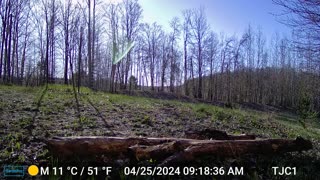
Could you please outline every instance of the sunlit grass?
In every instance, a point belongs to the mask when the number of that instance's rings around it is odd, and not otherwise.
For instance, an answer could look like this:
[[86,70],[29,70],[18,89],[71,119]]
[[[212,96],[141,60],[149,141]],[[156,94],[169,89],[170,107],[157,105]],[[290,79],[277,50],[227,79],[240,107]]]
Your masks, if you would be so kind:
[[298,136],[301,136],[305,138],[312,139],[319,139],[320,137],[320,130],[319,128],[311,127],[313,126],[308,126],[305,128],[300,124],[296,122],[291,122],[278,120],[278,123],[282,124],[287,127],[288,131],[288,135],[290,138],[294,138]]
[[[299,120],[297,115],[293,114],[269,112],[263,112],[254,110],[234,108],[225,108],[202,103],[187,103],[175,100],[165,100],[131,96],[119,94],[115,94],[93,91],[85,87],[81,87],[80,92],[80,104],[90,107],[87,101],[85,98],[89,98],[96,107],[103,109],[116,109],[117,113],[122,113],[124,110],[128,112],[133,111],[157,112],[161,110],[161,108],[170,108],[177,112],[181,112],[191,120],[195,120],[197,121],[207,119],[215,123],[219,123],[226,127],[232,127],[244,126],[249,129],[251,129],[251,133],[263,134],[272,137],[280,137],[280,133],[284,133],[289,137],[293,138],[297,136],[302,136],[308,138],[320,138],[320,123],[319,119],[307,120],[307,128],[303,128]],[[43,100],[46,103],[40,110],[50,115],[50,110],[57,112],[64,112],[64,110],[70,107],[74,107],[75,103],[73,97],[72,85],[67,85],[49,84],[47,92]],[[28,94],[34,94],[36,99],[43,91],[44,87],[28,87],[11,85],[13,86],[0,86],[1,93],[5,94],[7,92],[16,91]],[[242,131],[234,128],[233,128],[232,133],[239,133]],[[3,108],[5,102],[2,103],[1,107]]]
[[151,98],[137,97],[125,95],[115,94],[108,94],[110,93],[106,94],[109,96],[108,99],[112,104],[115,104],[127,106],[133,106],[141,108],[151,109],[152,108],[156,108],[156,105],[155,107],[157,100],[159,103],[159,100],[149,99]]

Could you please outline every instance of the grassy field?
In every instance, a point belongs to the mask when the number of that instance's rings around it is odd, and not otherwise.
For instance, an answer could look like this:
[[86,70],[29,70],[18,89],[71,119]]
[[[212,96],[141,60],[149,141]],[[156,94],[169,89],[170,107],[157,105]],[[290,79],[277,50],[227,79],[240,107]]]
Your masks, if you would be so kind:
[[267,179],[271,177],[275,179],[282,179],[283,177],[272,176],[272,172],[268,170],[272,165],[298,166],[297,175],[288,178],[299,179],[316,177],[320,164],[320,119],[311,119],[306,121],[306,129],[302,126],[297,115],[288,112],[258,111],[250,109],[233,109],[214,106],[208,104],[179,102],[174,100],[164,100],[98,92],[94,92],[86,88],[81,88],[81,93],[79,97],[80,111],[80,117],[77,116],[77,106],[71,86],[55,85],[50,85],[46,91],[44,87],[35,88],[15,86],[2,86],[0,88],[0,164],[35,164],[52,162],[50,154],[41,140],[55,136],[138,136],[161,137],[185,137],[186,130],[197,130],[207,128],[222,130],[232,134],[254,134],[261,138],[294,138],[301,136],[312,141],[314,146],[313,150],[306,152],[290,153],[276,157],[265,157],[225,159],[217,159],[213,160],[209,158],[202,159],[194,163],[205,165],[218,164],[227,166],[235,162],[245,166],[254,166],[246,174],[245,178]]

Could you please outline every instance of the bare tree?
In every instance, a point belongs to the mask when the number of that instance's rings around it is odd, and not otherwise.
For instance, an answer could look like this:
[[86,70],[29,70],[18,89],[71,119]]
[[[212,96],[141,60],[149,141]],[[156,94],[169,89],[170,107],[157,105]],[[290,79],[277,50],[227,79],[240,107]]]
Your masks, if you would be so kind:
[[[283,12],[277,15],[280,17],[280,21],[293,28],[295,32],[298,37],[298,41],[295,41],[301,49],[308,45],[313,51],[319,52],[320,46],[320,5],[319,1],[315,0],[306,1],[304,0],[273,0],[274,3],[282,7],[283,7]],[[307,41],[310,39],[312,41]]]
[[120,7],[117,5],[113,4],[109,4],[105,9],[106,9],[105,14],[108,26],[109,31],[108,32],[108,36],[111,40],[110,45],[111,43],[111,54],[110,63],[113,65],[111,65],[110,84],[110,90],[111,92],[115,92],[116,90],[116,78],[115,80],[116,75],[117,65],[112,63],[112,59],[115,59],[116,54],[114,52],[118,51],[117,50],[117,46],[119,37],[118,33],[119,27],[119,20],[120,18],[118,12]]
[[89,83],[89,87],[92,88],[93,79],[92,64],[92,33],[91,26],[92,21],[91,12],[92,1],[91,0],[87,0],[88,12],[88,34],[87,32],[88,38],[87,46],[88,50],[87,49],[88,56],[87,54],[88,60],[88,69]]
[[[287,25],[293,29],[293,42],[295,46],[294,49],[299,51],[299,56],[302,56],[304,59],[300,58],[301,65],[307,63],[301,68],[305,69],[305,66],[309,67],[307,70],[320,76],[320,59],[319,61],[320,50],[320,4],[318,0],[273,0],[273,2],[283,8],[282,12],[277,14],[281,22]],[[318,108],[320,99],[315,97],[320,94],[308,91],[307,93],[313,94],[313,104],[317,104]],[[300,94],[305,94],[307,90],[303,88],[305,92]],[[309,80],[314,78],[314,76],[309,78]],[[305,60],[306,62],[302,61]]]
[[162,54],[161,71],[161,89],[159,90],[164,91],[164,85],[166,81],[166,71],[168,67],[169,61],[169,54],[170,48],[169,44],[168,40],[169,42],[169,38],[166,34],[162,39],[161,46],[162,44],[162,48],[161,52]]
[[208,39],[208,45],[207,43],[208,49],[208,55],[209,73],[209,78],[210,76],[208,91],[208,96],[209,100],[213,101],[214,82],[214,72],[215,66],[217,63],[215,62],[217,57],[218,51],[218,43],[219,43],[215,33],[213,32],[211,32]]
[[185,93],[188,97],[189,95],[189,90],[188,83],[189,85],[188,76],[188,45],[190,42],[190,35],[191,17],[192,11],[190,10],[186,10],[182,12],[184,19],[182,28],[183,34],[184,58],[184,77],[185,89]]
[[0,71],[0,75],[2,72],[2,65],[4,70],[3,77],[3,81],[8,82],[9,82],[10,78],[11,66],[10,51],[11,53],[11,44],[12,16],[12,12],[13,2],[9,0],[4,0],[6,1],[1,1],[1,10],[0,10],[2,22],[2,37],[1,48]]
[[175,75],[177,71],[178,68],[177,67],[178,55],[176,51],[175,47],[177,47],[177,41],[180,34],[180,22],[178,18],[176,17],[175,17],[170,21],[170,25],[172,29],[172,31],[169,36],[170,42],[170,80],[170,92],[174,92]]
[[204,7],[199,9],[195,10],[194,9],[191,18],[191,23],[193,39],[193,43],[195,47],[197,63],[198,81],[197,99],[198,98],[202,98],[203,97],[202,93],[202,89],[203,83],[202,84],[203,67],[204,63],[203,54],[204,42],[209,32],[209,25],[207,22],[206,16],[204,11]]
[[23,26],[24,28],[24,23],[29,23],[28,17],[30,9],[29,8],[29,1],[24,1],[20,0],[14,1],[5,0],[0,2],[0,6],[1,28],[1,37],[0,70],[0,78],[3,77],[3,81],[8,82],[19,82],[20,72],[21,69],[19,68],[20,62],[20,57],[21,49],[26,49],[21,47],[20,43],[25,44],[29,38],[20,38],[24,35],[24,37],[29,37],[28,30],[22,31]]
[[71,8],[72,4],[71,0],[67,0],[64,5],[63,8],[64,8],[62,12],[63,20],[63,26],[64,44],[64,62],[65,60],[64,69],[64,83],[67,84],[68,84],[68,69],[70,46],[69,47],[70,41],[69,43],[70,26],[70,22],[72,10]]
[[22,24],[24,24],[24,27],[20,27],[24,29],[23,35],[22,50],[20,70],[19,80],[22,85],[22,83],[24,77],[25,65],[27,50],[27,45],[30,45],[30,43],[29,41],[32,30],[32,28],[30,28],[31,23],[30,21],[30,17],[31,11],[30,2],[27,2],[24,7],[25,7],[24,15],[26,16],[22,19]]
[[[139,4],[137,0],[127,0],[123,2],[124,10],[122,21],[122,27],[125,31],[125,35],[127,43],[130,43],[135,40],[136,37],[138,32],[139,22],[142,12],[141,6]],[[129,76],[129,72],[132,61],[131,58],[131,50],[130,50],[126,57],[125,68],[124,87],[125,89],[127,86]]]
[[150,77],[151,86],[151,90],[155,90],[154,85],[155,87],[155,79],[156,81],[155,75],[159,67],[155,65],[159,64],[158,61],[160,58],[159,52],[159,48],[158,44],[160,43],[161,38],[164,34],[161,26],[156,23],[151,24],[153,25],[145,24],[143,26],[143,38],[145,42],[144,43],[146,47],[144,50],[145,54],[145,59],[144,57],[145,63],[147,63],[148,64]]
[[47,84],[53,80],[55,71],[55,29],[57,17],[57,9],[58,11],[57,5],[54,0],[42,0],[42,9],[44,14],[45,22],[45,31],[46,35],[45,40],[45,45],[44,70],[45,80],[43,81]]

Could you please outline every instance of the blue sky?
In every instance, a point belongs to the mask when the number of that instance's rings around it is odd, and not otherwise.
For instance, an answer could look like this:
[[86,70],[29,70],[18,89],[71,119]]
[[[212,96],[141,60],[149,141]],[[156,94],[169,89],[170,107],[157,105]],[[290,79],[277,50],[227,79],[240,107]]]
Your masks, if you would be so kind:
[[271,2],[273,0],[139,0],[143,10],[143,21],[151,23],[156,22],[161,25],[167,30],[169,27],[169,21],[175,16],[181,17],[181,11],[185,9],[204,7],[206,11],[208,21],[213,31],[217,33],[223,32],[228,35],[241,35],[250,23],[253,28],[260,27],[265,35],[269,38],[277,32],[281,35],[289,35],[291,30],[284,25],[276,21],[276,18],[270,13],[278,13],[282,10]]

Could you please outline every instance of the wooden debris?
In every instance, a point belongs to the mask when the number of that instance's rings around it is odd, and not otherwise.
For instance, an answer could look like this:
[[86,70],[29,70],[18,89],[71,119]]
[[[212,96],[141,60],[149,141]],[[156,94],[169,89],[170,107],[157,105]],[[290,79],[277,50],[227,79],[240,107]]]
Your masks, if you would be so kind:
[[202,140],[178,138],[154,138],[132,137],[58,137],[46,141],[51,152],[60,157],[69,158],[74,156],[81,157],[94,157],[100,155],[113,158],[129,158],[135,160],[145,160],[152,159],[162,161],[161,165],[173,165],[181,162],[190,161],[202,156],[209,155],[223,157],[238,157],[249,154],[264,155],[270,155],[296,151],[308,150],[312,148],[312,145],[310,141],[299,137],[296,140],[280,139],[248,140]]

